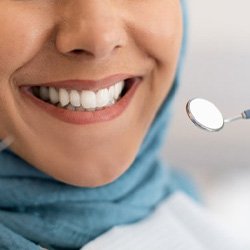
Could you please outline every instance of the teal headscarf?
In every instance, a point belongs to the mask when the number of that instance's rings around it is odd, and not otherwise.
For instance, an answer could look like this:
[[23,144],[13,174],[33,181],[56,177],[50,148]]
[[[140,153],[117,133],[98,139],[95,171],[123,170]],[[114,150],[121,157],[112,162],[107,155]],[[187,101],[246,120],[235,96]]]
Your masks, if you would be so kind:
[[173,86],[161,107],[147,134],[133,163],[125,174],[111,184],[97,188],[84,188],[72,186],[58,181],[34,168],[10,150],[3,151],[0,155],[0,249],[18,250],[37,250],[40,246],[50,249],[61,249],[76,250],[114,226],[136,222],[151,214],[155,207],[177,189],[181,189],[192,195],[193,191],[192,186],[185,179],[163,163],[159,153],[163,143],[167,126],[170,119],[170,110],[177,88],[185,50],[186,34],[186,14],[183,2],[184,38],[176,76]]

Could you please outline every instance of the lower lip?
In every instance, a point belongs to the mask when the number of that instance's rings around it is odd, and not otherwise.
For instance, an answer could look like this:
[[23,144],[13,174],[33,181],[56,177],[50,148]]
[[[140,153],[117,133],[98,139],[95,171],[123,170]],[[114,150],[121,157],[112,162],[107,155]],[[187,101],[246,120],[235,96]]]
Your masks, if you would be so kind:
[[73,111],[65,109],[59,108],[55,106],[45,102],[36,97],[26,88],[21,88],[21,92],[24,98],[28,99],[34,103],[40,108],[56,118],[67,123],[82,125],[87,124],[108,121],[114,119],[123,113],[128,106],[132,99],[136,91],[139,84],[142,80],[141,78],[135,78],[132,85],[125,94],[122,98],[113,105],[105,108],[104,109],[91,112],[81,111]]

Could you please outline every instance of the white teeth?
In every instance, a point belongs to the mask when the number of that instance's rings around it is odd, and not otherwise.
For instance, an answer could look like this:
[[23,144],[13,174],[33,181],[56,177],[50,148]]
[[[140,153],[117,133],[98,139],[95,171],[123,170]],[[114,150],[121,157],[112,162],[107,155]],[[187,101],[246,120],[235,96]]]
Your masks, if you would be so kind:
[[49,100],[49,91],[47,87],[40,87],[40,95],[41,99],[43,99],[45,101]]
[[76,90],[71,90],[70,93],[70,103],[75,107],[80,107],[81,105],[81,100],[79,92]]
[[79,91],[75,90],[67,90],[63,88],[58,89],[54,87],[41,87],[33,90],[34,95],[36,90],[39,97],[45,101],[50,101],[51,104],[55,104],[57,107],[66,108],[70,110],[83,111],[87,109],[89,111],[94,111],[98,108],[101,108],[107,106],[113,105],[117,100],[120,96],[124,87],[125,83],[123,80],[110,87],[98,90],[96,93],[92,91],[88,90]]
[[81,103],[83,107],[87,109],[92,109],[90,108],[95,109],[96,107],[96,94],[92,91],[82,91],[81,96]]
[[53,87],[49,87],[49,94],[50,102],[54,104],[58,103],[59,101],[59,94],[57,90]]
[[63,107],[69,104],[70,100],[69,95],[66,89],[60,88],[59,91],[59,99],[62,106]]
[[124,87],[124,81],[120,81],[122,82],[117,82],[119,83],[115,84],[115,96],[114,96],[116,100],[117,100],[121,93]]
[[102,89],[98,91],[96,95],[96,104],[98,108],[106,106],[110,101],[109,97],[109,93],[108,89]]
[[112,85],[109,89],[109,96],[110,100],[113,100],[115,95],[115,87],[113,86]]

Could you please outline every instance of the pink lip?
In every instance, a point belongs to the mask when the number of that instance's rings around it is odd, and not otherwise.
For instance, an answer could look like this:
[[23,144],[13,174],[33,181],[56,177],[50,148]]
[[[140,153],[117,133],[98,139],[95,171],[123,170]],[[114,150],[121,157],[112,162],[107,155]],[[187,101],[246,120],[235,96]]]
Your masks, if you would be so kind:
[[[64,88],[68,90],[70,89],[74,89],[79,91],[84,90],[90,90],[95,91],[99,89],[106,88],[113,85],[118,82],[125,80],[125,79],[137,77],[137,76],[129,74],[116,74],[103,79],[95,80],[77,80],[79,79],[72,80],[56,81],[44,83],[40,83],[32,85],[33,86],[43,86],[47,87]],[[21,87],[32,86],[30,85],[22,85]]]
[[[73,111],[65,109],[59,108],[55,106],[41,100],[33,95],[30,90],[26,87],[22,87],[20,88],[22,96],[24,97],[24,100],[28,101],[28,105],[33,106],[32,104],[34,103],[40,108],[54,117],[62,121],[69,123],[81,125],[112,120],[120,115],[126,109],[135,93],[139,84],[143,78],[141,77],[137,77],[130,80],[131,82],[131,86],[123,97],[113,105],[109,107],[103,109],[92,112],[80,111]],[[90,83],[94,84],[98,81],[84,81],[88,87]],[[107,78],[101,83],[107,84],[111,78]],[[117,79],[113,76],[112,80]],[[73,82],[74,88],[77,87]],[[100,85],[97,86],[100,88]],[[69,86],[69,84],[66,85]]]

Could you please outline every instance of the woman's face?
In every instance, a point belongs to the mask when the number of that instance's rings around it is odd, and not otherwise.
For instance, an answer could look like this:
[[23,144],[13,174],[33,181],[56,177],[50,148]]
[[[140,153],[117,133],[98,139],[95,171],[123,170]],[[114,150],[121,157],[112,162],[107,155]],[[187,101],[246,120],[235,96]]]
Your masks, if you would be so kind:
[[[10,149],[37,168],[58,180],[72,185],[90,187],[100,186],[114,181],[127,170],[134,160],[141,144],[159,108],[170,89],[174,78],[182,39],[182,14],[179,0],[8,0],[0,0],[0,56],[0,139],[12,134],[15,140]],[[118,82],[126,86],[121,99],[115,100],[119,94],[119,87],[111,87]],[[110,107],[104,106],[109,102]],[[32,90],[37,96],[31,94]],[[97,106],[98,110],[93,109]]]

